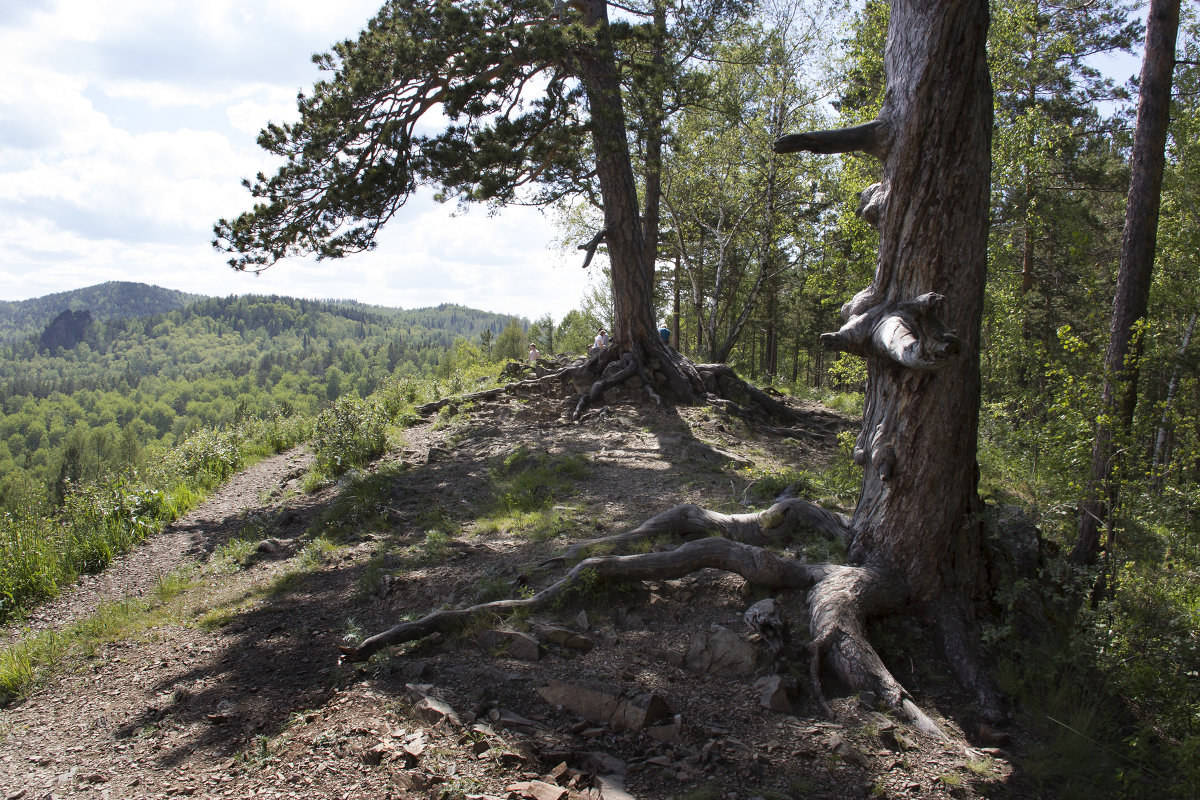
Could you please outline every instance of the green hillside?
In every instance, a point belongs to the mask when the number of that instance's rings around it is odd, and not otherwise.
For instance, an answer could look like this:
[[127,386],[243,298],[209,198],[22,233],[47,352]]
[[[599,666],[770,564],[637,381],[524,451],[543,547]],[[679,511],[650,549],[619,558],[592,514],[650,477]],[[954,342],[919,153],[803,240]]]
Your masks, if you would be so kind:
[[[476,338],[482,330],[501,331],[512,318],[455,305],[409,311],[368,306],[350,301],[317,301],[282,297],[246,296],[198,299],[179,309],[137,317],[112,317],[90,308],[96,320],[76,347],[45,349],[34,331],[0,348],[0,506],[22,505],[46,486],[52,499],[62,494],[62,480],[94,478],[118,467],[136,447],[163,452],[201,428],[221,428],[242,419],[297,415],[308,418],[342,395],[368,396],[390,375],[432,376],[457,338]],[[159,290],[143,286],[142,299],[148,305]],[[100,308],[117,308],[119,298],[108,295]],[[122,285],[118,293],[128,300],[135,296]]]
[[0,301],[0,343],[37,332],[63,311],[89,310],[94,319],[135,318],[176,310],[202,297],[177,291],[135,282],[112,281],[80,289],[61,292],[21,301]]

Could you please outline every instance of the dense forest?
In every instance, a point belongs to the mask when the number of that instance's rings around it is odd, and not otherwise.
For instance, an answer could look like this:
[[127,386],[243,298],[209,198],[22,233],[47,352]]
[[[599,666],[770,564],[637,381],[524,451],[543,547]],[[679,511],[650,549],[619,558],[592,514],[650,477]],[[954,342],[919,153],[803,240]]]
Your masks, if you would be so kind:
[[[31,333],[0,348],[0,507],[26,507],[44,494],[61,499],[65,481],[95,480],[105,473],[137,465],[141,451],[164,452],[201,428],[224,428],[240,420],[278,415],[310,417],[343,395],[368,396],[391,375],[434,376],[456,338],[501,334],[511,318],[454,305],[412,310],[376,308],[350,302],[301,300],[281,297],[238,296],[195,300],[176,310],[134,317],[94,315],[73,347],[46,347],[42,333]],[[108,284],[85,291],[83,299],[95,298],[99,309],[146,308],[162,293],[156,287],[142,286],[140,294],[127,284]],[[41,297],[29,302],[22,319],[39,319],[58,312]]]

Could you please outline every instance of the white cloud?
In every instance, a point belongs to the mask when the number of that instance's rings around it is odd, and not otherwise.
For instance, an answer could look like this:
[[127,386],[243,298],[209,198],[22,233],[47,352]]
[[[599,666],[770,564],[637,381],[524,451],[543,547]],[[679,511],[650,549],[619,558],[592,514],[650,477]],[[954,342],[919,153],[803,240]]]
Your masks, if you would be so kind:
[[240,132],[254,136],[264,127],[267,121],[281,122],[293,120],[298,117],[294,92],[287,92],[265,86],[261,91],[255,92],[256,96],[266,96],[265,100],[249,99],[226,106],[225,113],[232,126]]
[[577,264],[558,265],[559,256],[545,248],[554,235],[546,220],[530,209],[514,209],[492,219],[480,208],[457,218],[424,196],[414,199],[387,228],[376,251],[334,262],[288,261],[257,277],[235,274],[209,245],[212,222],[246,208],[251,200],[239,181],[272,165],[253,140],[265,123],[295,118],[294,96],[320,76],[308,56],[355,34],[378,9],[379,0],[207,0],[46,0],[23,0],[22,13],[0,13],[0,166],[0,299],[20,299],[111,280],[134,280],[205,294],[262,292],[314,297],[341,297],[408,307],[453,302],[533,317],[548,312],[558,318],[577,303],[586,281]]

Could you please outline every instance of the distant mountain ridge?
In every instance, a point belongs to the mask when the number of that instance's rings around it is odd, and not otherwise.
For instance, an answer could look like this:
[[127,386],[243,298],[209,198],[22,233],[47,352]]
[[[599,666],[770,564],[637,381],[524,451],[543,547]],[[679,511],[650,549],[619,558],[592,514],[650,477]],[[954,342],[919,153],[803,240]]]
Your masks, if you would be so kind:
[[[187,293],[138,282],[112,281],[92,286],[19,301],[0,301],[0,343],[10,343],[29,336],[40,336],[50,323],[66,311],[89,311],[93,320],[99,322],[115,319],[136,319],[183,309],[199,301],[213,299],[213,296]],[[512,315],[483,311],[456,304],[444,303],[437,306],[409,310],[361,303],[353,300],[329,299],[314,302],[347,307],[393,319],[396,323],[442,331],[451,336],[459,335],[474,339],[485,327],[497,334],[511,318],[517,318],[525,329],[529,327],[529,320]]]
[[65,311],[89,311],[94,320],[99,321],[117,318],[138,318],[180,309],[204,296],[167,289],[142,283],[122,281],[112,281],[84,288],[56,293],[20,301],[0,301],[0,343],[32,334],[40,334],[48,324]]

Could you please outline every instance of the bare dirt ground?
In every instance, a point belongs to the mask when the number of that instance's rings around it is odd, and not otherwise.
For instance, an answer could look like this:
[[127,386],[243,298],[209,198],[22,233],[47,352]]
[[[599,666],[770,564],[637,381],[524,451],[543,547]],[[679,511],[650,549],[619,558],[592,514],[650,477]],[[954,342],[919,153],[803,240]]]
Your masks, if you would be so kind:
[[[817,471],[833,457],[833,433],[847,422],[812,408],[812,438],[801,441],[760,434],[715,409],[657,410],[627,405],[591,414],[579,425],[564,424],[560,402],[507,400],[456,410],[406,430],[404,445],[372,467],[310,496],[297,491],[307,456],[297,451],[269,459],[244,472],[179,524],[30,617],[32,627],[63,624],[93,612],[101,598],[151,597],[160,574],[191,564],[191,588],[165,603],[146,624],[73,663],[0,714],[0,798],[164,798],[168,797],[393,798],[505,797],[562,800],[569,798],[956,798],[1037,796],[1019,776],[1020,748],[999,749],[979,740],[970,700],[957,691],[915,624],[893,618],[877,638],[892,669],[949,735],[943,742],[922,738],[828,681],[826,690],[838,718],[824,719],[804,689],[806,665],[792,666],[800,684],[793,709],[764,708],[756,681],[777,671],[759,642],[757,666],[746,674],[712,674],[684,665],[694,638],[720,625],[746,642],[745,608],[766,595],[738,577],[712,571],[642,586],[595,586],[576,603],[530,619],[483,619],[457,636],[437,636],[380,654],[363,665],[338,664],[337,644],[433,610],[520,592],[558,577],[527,570],[576,541],[622,531],[681,501],[732,512],[767,504],[754,489],[763,476],[791,466]],[[633,730],[586,717],[538,694],[554,680],[628,696],[656,693],[667,711],[652,727]],[[526,461],[570,473],[542,509],[553,516],[550,529],[531,537],[528,521],[500,514],[509,476]],[[803,596],[779,596],[796,637],[805,631]],[[239,539],[259,544],[250,557],[232,561],[219,546]],[[552,628],[574,632],[588,644],[556,644]],[[335,546],[310,545],[319,536]]]

